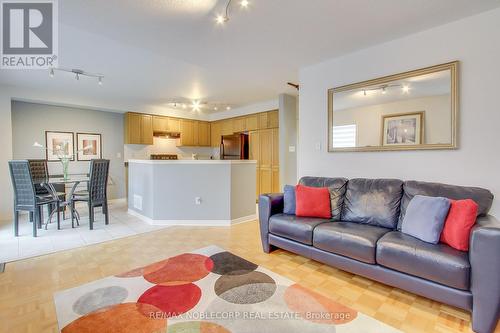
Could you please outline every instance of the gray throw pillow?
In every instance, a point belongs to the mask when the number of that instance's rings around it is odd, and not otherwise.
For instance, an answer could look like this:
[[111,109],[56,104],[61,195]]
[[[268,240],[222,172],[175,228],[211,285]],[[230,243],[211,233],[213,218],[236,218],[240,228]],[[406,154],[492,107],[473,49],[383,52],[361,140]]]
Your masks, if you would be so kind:
[[401,232],[417,238],[425,242],[436,244],[439,242],[440,236],[450,207],[450,203],[449,199],[442,197],[432,197],[419,195],[415,195],[408,205],[402,224]]
[[284,209],[283,213],[286,214],[295,215],[296,213],[296,203],[295,186],[289,185],[285,185],[284,188]]

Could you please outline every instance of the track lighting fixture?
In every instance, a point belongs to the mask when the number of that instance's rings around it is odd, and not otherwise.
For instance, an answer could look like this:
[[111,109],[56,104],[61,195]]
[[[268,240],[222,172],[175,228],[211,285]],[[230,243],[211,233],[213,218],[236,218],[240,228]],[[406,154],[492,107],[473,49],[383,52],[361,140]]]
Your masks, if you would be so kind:
[[72,69],[62,68],[58,67],[60,68],[50,68],[49,72],[49,76],[52,78],[56,75],[55,74],[56,69],[58,71],[71,73],[75,75],[75,80],[79,81],[81,76],[93,77],[98,79],[98,84],[103,86],[103,82],[104,76],[103,74],[86,72],[86,71],[79,69]]
[[385,95],[389,92],[389,88],[401,88],[402,93],[406,94],[409,93],[410,89],[409,85],[403,84],[385,84],[383,85],[382,85],[370,88],[363,89],[361,90],[364,96],[367,96],[369,91],[381,91],[381,94]]
[[[224,13],[223,14],[219,14],[217,15],[215,20],[217,24],[221,25],[229,21],[229,13],[230,7],[232,3],[232,0],[228,0],[227,4],[226,4]],[[248,8],[248,7],[250,3],[248,0],[242,0],[238,3],[240,3],[241,8]]]
[[184,109],[189,109],[193,111],[212,110],[216,112],[224,109],[228,111],[232,109],[231,105],[227,103],[213,102],[205,101],[198,99],[192,99],[194,100],[183,98],[179,98],[166,103],[170,106],[174,108],[182,107]]

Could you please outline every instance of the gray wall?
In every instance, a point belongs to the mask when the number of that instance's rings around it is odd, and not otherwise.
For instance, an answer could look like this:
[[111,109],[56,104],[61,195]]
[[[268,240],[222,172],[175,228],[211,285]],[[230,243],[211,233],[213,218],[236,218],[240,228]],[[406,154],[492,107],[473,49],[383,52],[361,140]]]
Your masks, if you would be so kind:
[[[102,157],[111,160],[110,167],[110,177],[111,183],[108,188],[109,199],[125,198],[125,172],[123,160],[124,141],[123,128],[123,114],[49,105],[13,101],[11,106],[12,112],[13,159],[45,158],[45,151],[32,145],[36,141],[45,145],[45,130],[75,132],[75,150],[76,148],[76,132],[97,133],[102,135]],[[70,163],[69,173],[88,173],[89,162],[82,162],[76,161]],[[49,172],[53,174],[62,174],[61,164],[57,162],[49,162]]]

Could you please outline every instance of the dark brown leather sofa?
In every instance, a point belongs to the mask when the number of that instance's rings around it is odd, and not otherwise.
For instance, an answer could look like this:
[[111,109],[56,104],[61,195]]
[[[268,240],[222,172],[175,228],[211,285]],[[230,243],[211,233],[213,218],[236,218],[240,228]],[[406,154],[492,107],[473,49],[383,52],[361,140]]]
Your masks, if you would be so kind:
[[[267,194],[259,197],[259,221],[263,249],[267,254],[275,247],[284,249],[350,272],[441,302],[467,310],[472,312],[472,329],[479,333],[493,332],[497,323],[500,309],[500,222],[488,214],[493,200],[493,194],[485,189],[415,181],[403,181],[395,179],[359,179],[304,177],[299,182],[305,186],[329,187],[333,219],[306,218],[283,214],[283,194]],[[471,235],[469,252],[462,252],[443,244],[430,244],[399,232],[409,201],[417,194],[432,196],[441,196],[453,199],[471,198],[479,204],[478,219]]]

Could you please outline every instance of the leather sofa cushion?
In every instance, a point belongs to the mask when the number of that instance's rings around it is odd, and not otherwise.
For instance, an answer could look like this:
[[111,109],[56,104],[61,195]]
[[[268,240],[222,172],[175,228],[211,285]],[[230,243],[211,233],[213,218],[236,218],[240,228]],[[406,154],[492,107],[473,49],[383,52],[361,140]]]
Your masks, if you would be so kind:
[[435,197],[439,196],[454,200],[471,199],[475,201],[478,205],[478,216],[486,215],[491,207],[493,200],[493,194],[488,190],[482,188],[458,186],[445,184],[416,181],[406,181],[403,186],[404,192],[401,201],[400,213],[398,226],[398,230],[401,230],[401,226],[408,204],[415,195],[433,196]]
[[346,190],[348,179],[344,178],[337,178],[315,177],[304,177],[300,179],[299,184],[312,187],[327,187],[330,193],[332,216],[332,221],[339,221],[341,217],[342,207],[344,202],[344,198]]
[[312,245],[313,231],[314,228],[321,223],[330,222],[329,219],[302,217],[298,217],[294,215],[276,214],[269,219],[269,232],[276,235],[283,237],[308,245]]
[[403,181],[395,179],[353,179],[348,182],[342,213],[342,221],[363,223],[382,227],[395,229],[397,225],[400,211],[400,203],[403,190]]
[[375,264],[376,246],[378,240],[386,233],[393,230],[364,224],[348,222],[334,222],[332,223],[326,223],[318,225],[314,230],[313,235],[313,246],[319,249],[344,256],[370,264]]
[[433,244],[427,243],[410,236],[397,231],[393,231],[384,235],[377,243],[376,260],[379,265],[448,286],[454,288],[465,290],[469,290],[470,280],[470,264],[467,252],[458,251],[444,244]]

